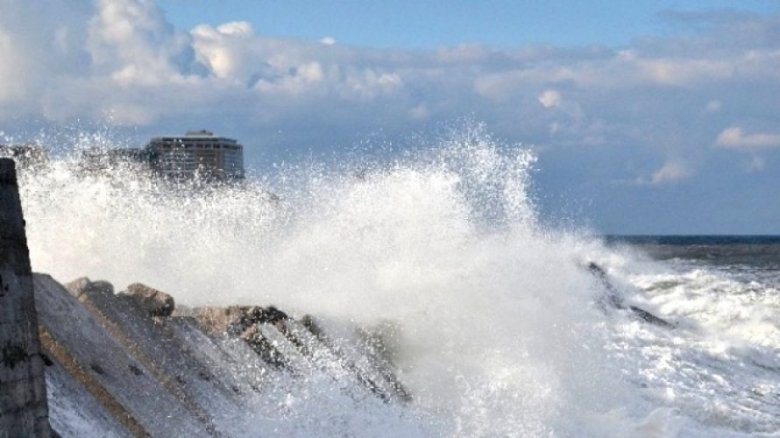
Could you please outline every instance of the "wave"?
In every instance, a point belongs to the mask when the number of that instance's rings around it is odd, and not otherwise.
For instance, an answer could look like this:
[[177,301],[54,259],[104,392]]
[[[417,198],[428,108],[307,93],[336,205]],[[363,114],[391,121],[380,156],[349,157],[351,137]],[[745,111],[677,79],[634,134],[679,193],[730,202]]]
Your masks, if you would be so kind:
[[[172,293],[184,304],[274,304],[300,314],[309,313],[365,326],[392,326],[399,377],[413,394],[413,402],[404,408],[346,403],[325,387],[313,383],[296,393],[288,383],[278,397],[312,401],[291,404],[292,418],[328,425],[328,431],[361,436],[369,418],[377,435],[494,436],[584,435],[611,436],[667,434],[684,428],[708,430],[706,415],[694,415],[655,392],[680,389],[680,372],[648,377],[648,362],[674,367],[676,358],[653,353],[655,348],[672,348],[685,327],[672,333],[621,314],[607,315],[598,305],[605,292],[603,284],[583,267],[592,262],[601,264],[628,300],[680,321],[694,321],[684,308],[687,297],[653,292],[658,281],[632,272],[631,268],[662,269],[639,255],[613,249],[582,233],[563,232],[543,227],[530,194],[535,155],[523,147],[499,143],[480,125],[466,127],[429,148],[379,163],[349,162],[330,167],[310,163],[276,168],[275,173],[238,184],[217,186],[177,184],[159,181],[127,162],[98,172],[84,172],[75,154],[23,173],[20,184],[33,269],[66,281],[85,275],[121,285],[141,281]],[[270,396],[259,404],[284,402]],[[706,315],[705,304],[693,312]],[[668,281],[687,281],[678,275]]]

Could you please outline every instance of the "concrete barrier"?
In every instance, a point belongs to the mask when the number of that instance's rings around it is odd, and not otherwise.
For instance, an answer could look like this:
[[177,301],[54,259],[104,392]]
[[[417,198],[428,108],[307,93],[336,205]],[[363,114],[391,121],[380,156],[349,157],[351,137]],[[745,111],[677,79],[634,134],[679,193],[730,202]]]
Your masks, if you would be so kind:
[[14,161],[10,159],[0,159],[0,437],[50,437],[51,433],[48,417],[45,381],[38,332],[38,325],[33,293],[31,270],[22,212],[18,190]]

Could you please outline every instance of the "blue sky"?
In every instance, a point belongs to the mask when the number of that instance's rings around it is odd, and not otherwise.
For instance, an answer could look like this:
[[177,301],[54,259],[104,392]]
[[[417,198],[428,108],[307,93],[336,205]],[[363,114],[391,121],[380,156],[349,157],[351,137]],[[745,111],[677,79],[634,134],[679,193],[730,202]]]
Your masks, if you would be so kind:
[[545,1],[511,0],[465,1],[461,0],[399,1],[346,0],[332,1],[300,0],[276,1],[220,0],[161,0],[159,4],[174,25],[187,28],[203,23],[217,25],[225,22],[244,20],[251,22],[257,31],[270,36],[316,39],[331,37],[344,44],[378,47],[426,48],[470,42],[484,43],[496,47],[507,48],[530,43],[549,44],[559,46],[579,46],[595,44],[623,47],[637,37],[686,30],[670,24],[662,15],[667,11],[685,11],[729,9],[767,13],[780,11],[780,2],[773,0],[742,0],[738,2],[725,0],[637,0],[633,1],[595,0],[588,1],[566,0]]
[[312,155],[332,156],[362,145],[393,143],[414,147],[414,139],[435,137],[441,128],[466,119],[484,123],[494,136],[509,144],[522,143],[534,149],[539,158],[533,186],[544,218],[552,223],[586,225],[604,233],[688,233],[780,234],[780,1],[678,1],[438,2],[167,0],[0,0],[0,136],[9,141],[28,141],[48,132],[50,141],[66,145],[84,137],[73,132],[110,131],[113,138],[135,146],[155,135],[205,128],[240,139],[246,147],[246,163],[261,170],[274,161]]

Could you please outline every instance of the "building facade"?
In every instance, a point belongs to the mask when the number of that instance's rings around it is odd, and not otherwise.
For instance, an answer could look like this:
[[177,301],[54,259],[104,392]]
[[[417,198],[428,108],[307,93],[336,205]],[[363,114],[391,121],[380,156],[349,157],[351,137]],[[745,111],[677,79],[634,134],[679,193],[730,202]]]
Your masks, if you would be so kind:
[[173,136],[159,137],[152,139],[145,149],[151,167],[154,172],[164,177],[175,179],[201,178],[206,179],[231,180],[244,178],[243,146],[233,139],[215,136],[212,132],[203,130],[187,132],[184,136]]

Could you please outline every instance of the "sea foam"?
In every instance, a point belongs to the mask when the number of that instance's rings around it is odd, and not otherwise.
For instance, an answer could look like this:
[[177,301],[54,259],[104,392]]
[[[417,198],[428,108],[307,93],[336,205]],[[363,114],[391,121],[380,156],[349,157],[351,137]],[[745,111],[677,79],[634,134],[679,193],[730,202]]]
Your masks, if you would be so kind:
[[[255,426],[281,434],[315,436],[323,432],[346,435],[499,436],[612,436],[673,434],[688,423],[676,405],[642,388],[648,382],[641,361],[651,359],[640,336],[665,339],[669,336],[623,315],[606,315],[598,305],[604,287],[583,268],[590,261],[601,263],[631,300],[652,299],[655,307],[675,316],[685,311],[680,304],[672,310],[661,298],[643,294],[643,280],[629,272],[638,256],[605,248],[600,241],[543,227],[530,195],[535,156],[526,148],[498,143],[480,126],[469,126],[428,147],[377,163],[349,162],[333,166],[307,164],[282,166],[272,174],[233,185],[178,184],[156,180],[134,165],[124,164],[98,172],[83,172],[75,153],[22,174],[21,190],[33,268],[66,282],[83,275],[110,280],[121,287],[138,280],[174,294],[181,304],[273,304],[300,314],[309,313],[368,327],[383,327],[390,333],[399,377],[411,392],[413,401],[404,407],[371,401],[357,404],[328,383],[316,379],[280,380],[258,403],[258,412],[246,415],[247,431]],[[676,376],[664,375],[664,387],[674,387]]]

